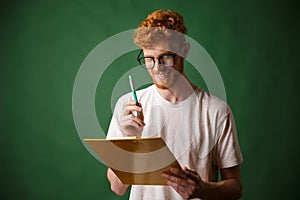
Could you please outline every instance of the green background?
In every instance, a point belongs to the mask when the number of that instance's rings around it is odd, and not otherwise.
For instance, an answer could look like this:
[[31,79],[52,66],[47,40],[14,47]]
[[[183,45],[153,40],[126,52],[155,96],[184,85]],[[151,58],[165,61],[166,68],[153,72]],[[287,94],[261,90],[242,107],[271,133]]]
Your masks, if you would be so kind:
[[[297,191],[296,183],[299,176],[299,131],[298,127],[299,119],[299,71],[299,14],[296,3],[291,1],[211,1],[207,0],[191,1],[172,0],[158,1],[137,0],[75,1],[41,0],[13,1],[1,2],[0,62],[1,70],[1,101],[0,178],[0,199],[128,199],[128,193],[122,198],[111,192],[106,177],[106,167],[89,154],[79,139],[72,117],[72,90],[77,71],[84,59],[93,48],[109,37],[120,32],[134,28],[151,12],[157,9],[173,9],[183,15],[188,29],[188,35],[199,42],[209,53],[219,68],[226,88],[227,98],[235,116],[239,139],[245,162],[241,166],[244,186],[243,199],[292,199]],[[113,87],[109,83],[115,81],[132,66],[136,64],[134,60],[137,52],[132,52],[113,63],[119,68],[110,67],[99,82],[106,83],[98,87],[96,98],[97,115],[101,125],[106,129],[111,115],[109,95]],[[187,70],[192,81],[202,86],[201,77],[195,76],[192,69]]]

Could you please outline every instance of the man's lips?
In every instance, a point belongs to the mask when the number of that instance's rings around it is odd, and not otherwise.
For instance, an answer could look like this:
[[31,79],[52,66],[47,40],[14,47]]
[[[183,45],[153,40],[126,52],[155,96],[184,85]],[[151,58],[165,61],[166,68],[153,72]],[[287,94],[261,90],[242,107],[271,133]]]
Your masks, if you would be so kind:
[[159,80],[163,80],[167,78],[169,74],[169,71],[166,72],[154,74],[155,79]]

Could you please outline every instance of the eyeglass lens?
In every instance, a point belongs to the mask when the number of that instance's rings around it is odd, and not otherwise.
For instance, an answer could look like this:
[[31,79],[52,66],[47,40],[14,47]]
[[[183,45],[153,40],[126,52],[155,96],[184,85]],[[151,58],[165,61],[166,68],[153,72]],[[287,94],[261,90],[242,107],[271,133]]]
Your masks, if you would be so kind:
[[[175,59],[173,55],[163,55],[159,57],[158,58],[159,64],[161,64],[167,67],[171,67],[175,64],[174,59]],[[149,69],[150,67],[150,69],[154,67],[155,66],[155,62],[156,62],[154,58],[150,57],[141,57],[139,60],[141,64],[145,67]]]

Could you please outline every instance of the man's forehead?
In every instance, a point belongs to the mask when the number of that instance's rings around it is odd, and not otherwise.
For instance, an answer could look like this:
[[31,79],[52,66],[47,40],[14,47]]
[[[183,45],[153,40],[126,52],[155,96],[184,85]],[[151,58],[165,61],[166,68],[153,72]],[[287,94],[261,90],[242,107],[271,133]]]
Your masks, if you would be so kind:
[[169,44],[171,43],[165,42],[160,43],[155,45],[153,45],[146,47],[141,48],[143,49],[144,53],[160,53],[158,52],[162,53],[169,52],[174,52],[178,51],[178,48],[174,47],[174,45]]
[[143,49],[154,49],[170,51],[176,51],[178,49],[179,45],[179,43],[178,42],[174,42],[166,40],[162,41],[157,41],[150,44],[147,45],[149,46],[144,46]]
[[143,51],[145,55],[158,55],[160,54],[172,52],[170,49],[166,48],[159,48],[153,47],[149,48],[150,47],[146,48],[143,48]]

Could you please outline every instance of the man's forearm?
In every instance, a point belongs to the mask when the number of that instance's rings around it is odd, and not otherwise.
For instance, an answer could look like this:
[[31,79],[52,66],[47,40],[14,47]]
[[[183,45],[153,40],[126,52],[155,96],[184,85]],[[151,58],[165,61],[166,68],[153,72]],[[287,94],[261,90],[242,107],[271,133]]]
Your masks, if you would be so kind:
[[239,199],[242,195],[242,184],[241,180],[236,178],[231,178],[233,179],[229,179],[218,182],[204,182],[202,187],[202,191],[199,191],[201,198],[208,200],[216,200],[214,199],[223,200],[235,200]]
[[129,186],[130,185],[127,185],[123,184],[120,180],[110,168],[108,168],[107,172],[107,176],[109,181],[111,185],[111,190],[115,193],[120,196],[124,195],[127,190]]

